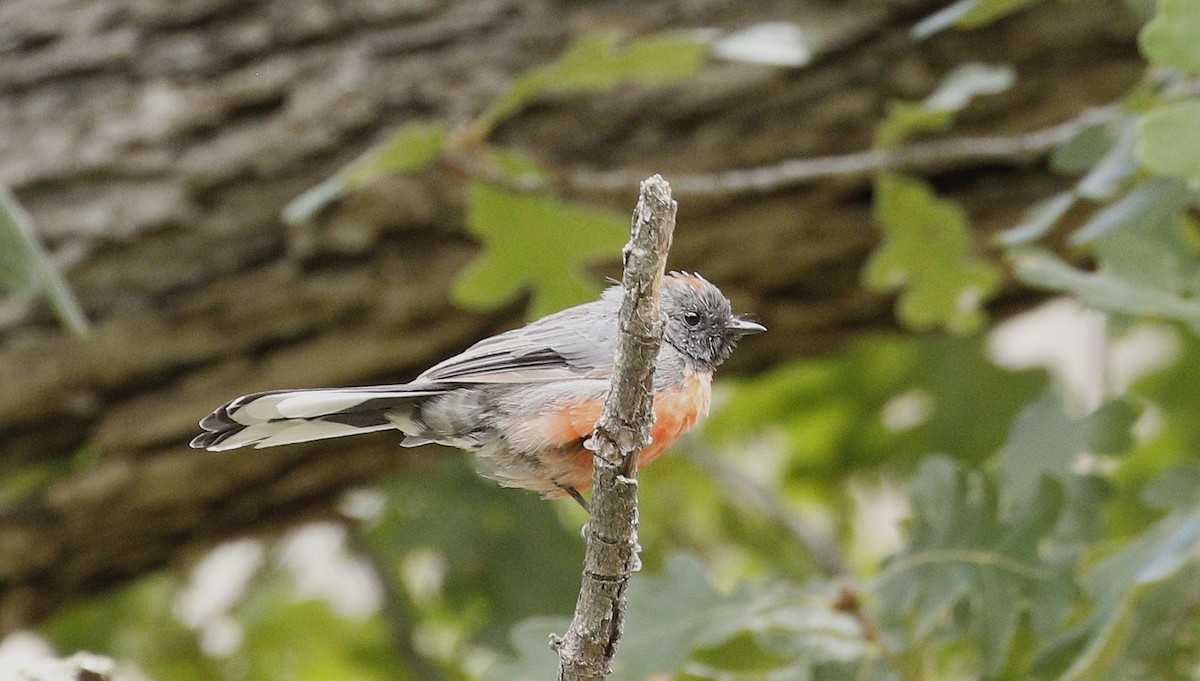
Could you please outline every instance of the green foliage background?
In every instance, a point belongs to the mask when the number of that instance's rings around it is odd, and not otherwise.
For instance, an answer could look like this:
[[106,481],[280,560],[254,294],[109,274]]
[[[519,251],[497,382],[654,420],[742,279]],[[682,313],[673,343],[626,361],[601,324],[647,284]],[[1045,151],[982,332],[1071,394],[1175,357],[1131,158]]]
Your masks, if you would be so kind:
[[[1014,207],[1013,228],[992,243],[979,243],[965,214],[918,177],[880,173],[873,198],[882,244],[863,272],[864,286],[897,295],[897,315],[913,333],[866,339],[832,356],[794,361],[755,378],[722,381],[714,413],[703,428],[644,474],[641,538],[646,568],[632,586],[627,632],[612,678],[624,680],[958,679],[1171,679],[1199,677],[1200,537],[1200,304],[1200,239],[1195,212],[1200,205],[1200,0],[1164,0],[1140,36],[1148,76],[1105,120],[1082,131],[1054,154],[1054,168],[1079,179],[1073,188],[1036,206]],[[89,649],[134,662],[155,679],[233,681],[300,679],[545,679],[555,672],[547,634],[562,631],[578,589],[583,514],[570,504],[546,502],[478,480],[463,457],[446,457],[419,479],[382,480],[377,489],[387,503],[367,520],[347,519],[347,551],[373,567],[388,591],[381,611],[361,617],[340,616],[325,600],[298,597],[293,574],[279,564],[273,547],[227,615],[241,633],[241,644],[219,655],[203,653],[199,635],[173,614],[186,575],[159,574],[57,614],[42,630],[62,653]],[[536,315],[595,295],[584,266],[619,249],[627,220],[555,197],[551,173],[486,140],[498,123],[548,91],[605,93],[621,83],[680,86],[704,64],[704,47],[694,36],[670,33],[623,44],[612,35],[586,40],[520,80],[464,131],[449,132],[437,123],[415,123],[288,206],[287,220],[313,220],[323,205],[381,175],[468,156],[503,181],[474,180],[465,190],[470,231],[483,247],[453,291],[464,306],[495,306],[529,290]],[[988,357],[985,305],[1007,275],[1104,313],[1108,352],[1129,335],[1151,326],[1179,346],[1167,365],[1126,386],[1107,379],[1098,400],[1082,399],[1042,371],[1001,370]],[[895,102],[878,126],[877,145],[890,148],[921,132],[952,130],[956,111],[974,96],[1001,96],[1013,74],[979,65],[958,72],[924,102]],[[915,34],[974,28],[1030,4],[1024,0],[963,0],[914,27]],[[1092,268],[1083,269],[1045,248],[1061,235]],[[1063,235],[1060,219],[1078,205],[1089,214],[1082,226]],[[6,263],[5,277],[31,279],[32,265]],[[1006,273],[983,255],[989,248],[1006,257]]]

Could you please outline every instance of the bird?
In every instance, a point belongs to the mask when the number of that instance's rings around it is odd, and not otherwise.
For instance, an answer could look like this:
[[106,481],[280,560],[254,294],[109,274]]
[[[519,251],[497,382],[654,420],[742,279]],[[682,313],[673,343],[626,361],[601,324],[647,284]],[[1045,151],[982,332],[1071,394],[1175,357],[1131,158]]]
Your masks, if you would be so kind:
[[[586,510],[589,506],[582,494],[591,487],[593,454],[586,446],[604,407],[618,341],[618,313],[625,290],[617,283],[603,291],[598,300],[571,307],[485,339],[424,371],[411,382],[391,385],[266,391],[239,396],[200,420],[201,433],[190,442],[191,447],[218,452],[250,446],[264,448],[387,430],[402,431],[404,448],[434,443],[473,452],[483,475],[505,486],[535,491],[548,498],[571,496]],[[767,330],[761,323],[733,313],[730,302],[719,288],[694,272],[671,271],[663,279],[660,302],[664,333],[654,372],[651,441],[639,454],[639,469],[652,462],[710,411],[713,371],[728,358],[741,338]]]

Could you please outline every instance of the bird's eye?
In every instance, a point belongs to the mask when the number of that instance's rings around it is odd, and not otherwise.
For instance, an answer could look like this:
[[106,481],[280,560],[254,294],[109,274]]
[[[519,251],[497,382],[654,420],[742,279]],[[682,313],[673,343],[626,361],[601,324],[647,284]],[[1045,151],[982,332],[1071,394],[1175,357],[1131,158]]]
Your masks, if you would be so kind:
[[683,315],[683,319],[688,326],[695,327],[700,323],[701,317],[696,311],[686,311]]

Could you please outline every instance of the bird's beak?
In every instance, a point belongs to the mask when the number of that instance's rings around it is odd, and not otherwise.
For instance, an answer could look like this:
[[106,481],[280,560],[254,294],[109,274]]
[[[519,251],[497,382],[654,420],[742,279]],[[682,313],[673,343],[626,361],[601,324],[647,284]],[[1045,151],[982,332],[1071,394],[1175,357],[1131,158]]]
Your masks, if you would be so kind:
[[737,317],[733,317],[726,325],[726,329],[737,335],[749,335],[763,332],[767,330],[765,326],[755,322]]

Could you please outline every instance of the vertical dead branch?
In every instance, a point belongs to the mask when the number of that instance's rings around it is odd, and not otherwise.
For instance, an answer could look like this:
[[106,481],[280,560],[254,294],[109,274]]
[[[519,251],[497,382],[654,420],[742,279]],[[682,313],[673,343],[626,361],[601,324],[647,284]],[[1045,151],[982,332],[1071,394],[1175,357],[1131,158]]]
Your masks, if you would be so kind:
[[571,624],[564,637],[551,640],[560,655],[559,681],[605,680],[622,633],[628,580],[639,567],[637,536],[637,461],[640,450],[649,443],[652,420],[654,364],[662,341],[663,328],[659,312],[660,289],[675,223],[677,205],[671,198],[670,185],[656,174],[641,183],[639,200],[633,216],[631,238],[623,251],[625,293],[619,315],[620,334],[611,385],[602,415],[591,440],[594,454],[593,492],[581,589]]

